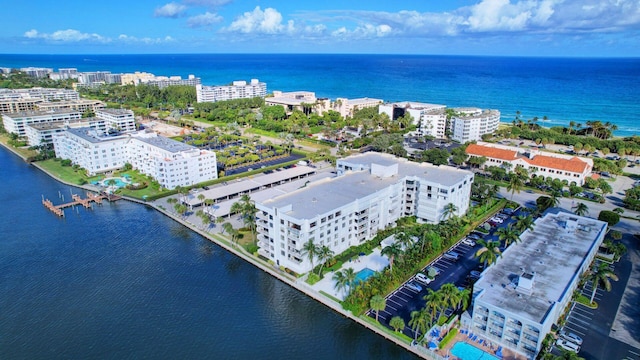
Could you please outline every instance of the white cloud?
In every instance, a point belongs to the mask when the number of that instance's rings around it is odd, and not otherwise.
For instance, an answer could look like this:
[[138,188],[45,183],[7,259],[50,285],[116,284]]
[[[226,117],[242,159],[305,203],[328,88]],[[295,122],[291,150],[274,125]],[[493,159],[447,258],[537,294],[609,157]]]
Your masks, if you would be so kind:
[[[246,12],[234,20],[224,31],[247,33],[276,34],[284,31],[285,27],[282,23],[283,18],[280,12],[272,8],[267,8],[263,11],[258,5],[252,12]],[[287,25],[291,27],[295,25]]]
[[207,27],[213,24],[221,22],[223,20],[222,16],[215,13],[206,12],[206,13],[190,17],[187,21],[187,26],[194,28],[203,27]]
[[163,38],[156,38],[144,37],[140,38],[124,34],[120,34],[117,39],[126,43],[131,43],[154,44],[159,44],[171,42],[176,41],[170,36],[166,36]]
[[111,39],[95,33],[83,33],[77,30],[72,29],[60,30],[50,33],[39,33],[36,29],[32,29],[24,33],[24,37],[31,39],[42,39],[57,42],[79,42],[83,41],[88,42],[96,42],[103,43],[110,42]]
[[183,15],[184,11],[188,8],[186,6],[175,2],[171,2],[164,5],[155,9],[154,14],[155,17],[177,18]]

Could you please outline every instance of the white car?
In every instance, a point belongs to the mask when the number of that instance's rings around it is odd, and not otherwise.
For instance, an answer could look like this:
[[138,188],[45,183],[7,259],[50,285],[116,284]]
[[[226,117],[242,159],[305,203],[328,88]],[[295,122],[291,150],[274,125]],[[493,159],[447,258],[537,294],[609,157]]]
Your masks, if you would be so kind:
[[461,243],[472,247],[476,245],[475,241],[469,238],[464,238],[461,242]]
[[419,273],[415,275],[415,280],[425,285],[431,284],[430,283],[434,280],[423,274],[423,273]]
[[556,342],[556,345],[560,348],[577,353],[580,351],[580,346],[574,343],[563,338],[559,338]]
[[445,253],[444,252],[443,257],[456,261],[460,259],[459,258],[462,256],[458,253],[453,251],[449,251]]
[[580,346],[582,345],[583,341],[581,337],[571,332],[567,332],[563,330],[559,333],[560,337],[564,339],[574,343]]

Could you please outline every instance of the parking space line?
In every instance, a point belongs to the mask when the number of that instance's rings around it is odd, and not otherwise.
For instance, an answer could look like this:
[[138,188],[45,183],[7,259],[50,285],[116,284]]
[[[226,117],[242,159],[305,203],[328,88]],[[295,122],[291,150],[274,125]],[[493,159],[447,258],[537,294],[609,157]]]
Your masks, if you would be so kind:
[[576,308],[577,309],[572,310],[571,313],[572,314],[576,314],[576,315],[585,317],[592,318],[593,314],[592,312],[586,311],[582,311]]
[[[397,304],[398,306],[402,306],[404,305],[392,299],[389,299],[389,301],[391,301],[393,303]],[[398,309],[393,309],[396,310]]]
[[[584,329],[588,329],[589,328],[588,325],[590,325],[590,323],[585,321],[582,321],[578,319],[572,319],[568,321],[572,326],[576,326]],[[580,324],[576,322],[581,322],[587,325],[588,326],[585,326],[581,324]]]

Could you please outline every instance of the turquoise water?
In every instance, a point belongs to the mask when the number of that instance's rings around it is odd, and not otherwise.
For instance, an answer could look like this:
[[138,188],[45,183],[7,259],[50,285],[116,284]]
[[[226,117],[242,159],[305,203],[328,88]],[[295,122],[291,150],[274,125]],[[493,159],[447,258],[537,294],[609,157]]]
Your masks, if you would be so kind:
[[376,272],[374,270],[367,268],[365,268],[356,273],[356,281],[355,279],[356,284],[361,282],[365,282],[369,277],[373,276]]
[[109,183],[110,180],[114,180],[115,184],[112,184],[115,186],[119,188],[125,187],[128,184],[125,182],[121,180],[123,179],[119,178],[108,178],[101,181],[101,182],[103,186],[112,186]]
[[452,107],[474,106],[501,110],[503,123],[513,121],[517,110],[526,119],[546,116],[550,119],[539,124],[546,126],[567,125],[571,120],[585,125],[587,119],[615,123],[620,129],[614,133],[623,137],[639,133],[640,91],[640,61],[636,58],[562,58],[461,56],[346,54],[185,54],[129,55],[22,55],[0,54],[0,67],[76,67],[80,71],[110,71],[115,73],[145,71],[160,75],[179,75],[185,78],[189,73],[201,77],[204,85],[227,84],[234,80],[246,80],[257,78],[266,82],[268,93],[277,90],[289,91],[302,90],[314,91],[318,97],[379,98],[388,101],[415,101],[442,104]]
[[463,342],[458,342],[451,348],[451,353],[455,356],[463,360],[499,360],[499,358],[481,350],[467,343]]

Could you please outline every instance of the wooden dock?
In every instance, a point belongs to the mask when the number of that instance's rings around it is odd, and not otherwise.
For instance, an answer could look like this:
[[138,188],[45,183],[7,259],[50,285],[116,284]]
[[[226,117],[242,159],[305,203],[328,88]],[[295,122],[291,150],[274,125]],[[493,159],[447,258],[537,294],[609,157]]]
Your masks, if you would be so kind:
[[69,207],[80,206],[80,205],[86,208],[92,208],[92,203],[101,204],[104,199],[110,202],[116,201],[121,199],[121,197],[115,195],[103,193],[97,194],[87,192],[87,197],[83,198],[77,194],[72,194],[72,202],[64,203],[59,205],[55,205],[48,199],[42,198],[42,204],[48,209],[58,216],[63,217],[64,215],[64,209]]

